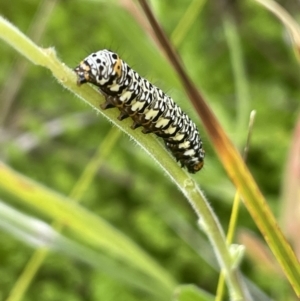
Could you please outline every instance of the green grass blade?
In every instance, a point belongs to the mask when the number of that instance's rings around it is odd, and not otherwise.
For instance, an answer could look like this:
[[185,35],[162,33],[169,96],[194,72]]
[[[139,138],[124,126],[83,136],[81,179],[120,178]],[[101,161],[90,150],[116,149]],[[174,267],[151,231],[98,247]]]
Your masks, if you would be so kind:
[[155,279],[160,283],[162,290],[166,293],[170,293],[174,287],[175,283],[168,273],[155,262],[128,238],[105,221],[84,209],[67,198],[52,191],[42,186],[10,169],[3,164],[0,164],[0,188],[22,200],[23,204],[28,205],[39,211],[49,217],[64,224],[66,228],[86,243],[103,250],[108,254],[116,257]]

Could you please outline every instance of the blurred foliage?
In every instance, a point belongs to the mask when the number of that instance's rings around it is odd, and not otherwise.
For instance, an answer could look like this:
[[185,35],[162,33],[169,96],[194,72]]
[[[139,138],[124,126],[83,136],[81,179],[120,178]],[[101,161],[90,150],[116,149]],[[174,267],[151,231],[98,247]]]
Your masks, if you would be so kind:
[[[191,76],[207,97],[215,113],[237,146],[242,150],[247,134],[237,128],[236,96],[230,56],[223,25],[224,11],[230,12],[236,20],[250,92],[249,109],[257,111],[249,153],[248,165],[276,216],[280,217],[281,188],[286,159],[298,113],[300,93],[299,68],[291,50],[288,38],[281,24],[269,13],[251,1],[236,2],[208,1],[182,43],[178,46],[178,50]],[[180,283],[193,283],[215,295],[218,276],[211,249],[202,234],[197,228],[194,214],[179,192],[147,155],[138,148],[122,135],[83,198],[84,206],[89,210],[101,216],[131,238],[157,260]],[[101,118],[95,118],[95,114],[56,82],[47,71],[29,64],[28,70],[7,114],[1,132],[1,159],[20,172],[67,196],[94,152],[109,131],[110,124]],[[141,74],[168,92],[199,126],[202,134],[207,155],[204,170],[195,176],[211,203],[224,228],[227,228],[235,190],[214,153],[188,100],[184,93],[174,72],[166,60],[135,19],[135,15],[117,1],[57,1],[39,45],[46,47],[54,46],[60,58],[69,66],[73,67],[92,51],[107,48],[113,49]],[[23,300],[98,300],[105,296],[105,300],[115,300],[122,296],[122,300],[152,300],[150,296],[141,293],[84,264],[57,253],[52,253],[48,257]],[[0,300],[5,300],[33,250],[4,232],[0,232]],[[242,265],[242,272],[274,299],[293,300],[293,295],[288,284],[270,273],[262,277],[256,265],[246,258]],[[1,1],[0,6],[1,14],[26,33],[39,6],[39,1],[26,1],[14,0],[15,9],[9,2]],[[151,1],[157,16],[169,37],[191,1]],[[3,91],[16,61],[24,59],[2,42],[0,52],[0,83]],[[248,228],[257,231],[247,212],[241,207],[238,229]],[[288,10],[292,11],[295,18],[299,17],[300,7],[292,1],[280,1]],[[1,197],[24,212],[36,215],[31,209],[23,208],[10,197],[1,192]],[[59,133],[44,126],[54,120],[58,120]],[[180,233],[185,224],[189,224],[188,232]],[[28,142],[36,141],[32,148],[28,148]],[[7,100],[2,98],[0,106]],[[73,115],[79,118],[69,120]]]

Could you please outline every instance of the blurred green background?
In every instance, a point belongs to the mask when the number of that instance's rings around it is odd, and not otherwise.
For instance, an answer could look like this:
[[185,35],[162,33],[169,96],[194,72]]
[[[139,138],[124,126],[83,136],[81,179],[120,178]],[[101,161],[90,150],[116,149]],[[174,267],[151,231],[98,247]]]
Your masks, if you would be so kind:
[[[250,145],[248,165],[274,213],[280,221],[285,199],[281,196],[287,159],[298,115],[300,90],[299,67],[292,51],[287,32],[276,18],[254,2],[250,1],[208,1],[204,3],[191,27],[177,47],[188,72],[204,95],[230,137],[241,151],[246,141],[248,120],[251,109],[257,112]],[[0,48],[0,123],[0,159],[21,173],[65,195],[69,194],[88,162],[107,135],[111,135],[111,125],[56,82],[48,70],[29,64],[19,85],[15,85],[16,74],[23,72],[15,66],[26,61],[14,50],[1,41]],[[105,219],[133,240],[151,255],[180,283],[193,283],[214,295],[219,273],[211,247],[202,232],[197,230],[195,215],[182,195],[150,158],[125,136],[121,136],[98,172],[82,199],[83,206]],[[42,29],[41,37],[37,44],[45,48],[53,46],[63,62],[72,68],[91,52],[106,48],[116,51],[135,70],[168,93],[198,125],[204,142],[206,157],[204,169],[194,177],[205,193],[226,231],[235,190],[215,154],[195,112],[170,65],[146,31],[147,22],[143,15],[133,10],[134,6],[131,1],[57,1],[51,13],[47,8],[37,26],[31,26],[39,9],[47,2],[14,0],[14,4],[4,1],[0,2],[0,13],[24,32],[34,36]],[[112,278],[94,267],[62,254],[53,252],[49,255],[36,276],[26,295],[24,300],[129,300],[154,300],[153,296],[145,294]],[[22,243],[10,234],[0,230],[0,300],[5,300],[33,251],[32,246]],[[280,275],[270,284],[272,273],[262,272],[253,261],[255,252],[245,258],[241,267],[243,273],[270,296],[278,300],[294,300],[289,284],[280,281]],[[170,37],[192,1],[186,0],[174,1],[151,1],[155,14]],[[233,51],[229,47],[227,20],[233,20],[241,51],[248,92],[246,100],[237,98],[237,81],[234,75]],[[241,206],[237,232],[246,228],[255,233],[259,233],[245,208]],[[0,191],[3,201],[22,212],[50,222],[39,214],[23,206],[10,196]],[[280,2],[297,20],[300,10],[299,2],[290,0]],[[39,25],[49,17],[44,29]]]

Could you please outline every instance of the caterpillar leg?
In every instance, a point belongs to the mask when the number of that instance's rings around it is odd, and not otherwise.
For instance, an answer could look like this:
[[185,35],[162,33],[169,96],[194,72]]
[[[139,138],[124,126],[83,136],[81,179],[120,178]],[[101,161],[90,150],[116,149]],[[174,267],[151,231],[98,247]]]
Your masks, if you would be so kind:
[[134,121],[131,126],[131,129],[135,130],[137,128],[141,126],[142,125]]
[[118,116],[118,120],[122,121],[123,120],[129,117],[129,114],[120,107],[120,102],[118,97],[116,96],[112,96],[105,94],[101,91],[105,98],[105,102],[99,106],[104,110],[108,109],[118,107],[120,111],[120,115]]
[[121,110],[119,117],[118,115],[118,120],[122,121],[123,120],[129,117],[129,116],[126,112],[122,111]]
[[153,132],[154,131],[148,128],[143,127],[145,128],[142,130],[143,135],[144,134],[148,134]]
[[103,94],[105,97],[105,101],[104,103],[100,105],[101,109],[105,110],[110,108],[114,108],[116,106],[115,104],[114,97]]

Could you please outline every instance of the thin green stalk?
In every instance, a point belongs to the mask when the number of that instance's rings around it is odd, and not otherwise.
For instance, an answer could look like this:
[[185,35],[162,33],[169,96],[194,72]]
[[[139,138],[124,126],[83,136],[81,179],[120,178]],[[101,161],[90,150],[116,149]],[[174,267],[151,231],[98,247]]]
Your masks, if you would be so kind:
[[247,294],[243,290],[243,281],[241,276],[235,268],[233,268],[233,261],[228,247],[222,232],[222,238],[219,237],[219,231],[220,227],[211,208],[206,200],[198,197],[201,193],[198,189],[194,182],[187,181],[186,185],[186,189],[188,194],[185,195],[194,209],[197,213],[199,217],[199,224],[203,230],[207,235],[213,247],[226,279],[229,288],[231,299],[232,301],[237,300],[248,300]]
[[36,250],[27,263],[21,274],[15,283],[6,301],[13,301],[22,300],[28,288],[31,283],[33,278],[34,278],[45,259],[48,254],[48,249],[46,248],[41,248],[37,250]]
[[[235,228],[238,215],[240,202],[240,195],[238,191],[237,191],[235,195],[231,214],[229,227],[227,239],[228,244],[232,243],[232,237]],[[225,287],[225,276],[223,272],[221,271],[218,282],[215,301],[222,301],[223,299]]]
[[81,176],[74,187],[69,196],[71,199],[79,201],[82,197],[90,185],[92,181],[95,177],[96,173],[103,163],[106,158],[110,155],[121,135],[121,131],[113,127],[106,136],[105,138],[99,146],[98,149],[93,157],[85,168]]
[[[235,195],[229,223],[227,236],[226,240],[228,244],[232,244],[234,236],[238,218],[239,208],[241,197],[239,191],[237,190]],[[243,154],[243,158],[246,163],[246,159],[247,160],[250,143],[251,136],[253,128],[256,112],[252,111],[250,115],[250,120],[248,129],[248,133],[246,143]],[[216,297],[215,301],[221,301],[223,298],[225,279],[224,273],[221,273],[219,279],[217,289]]]

